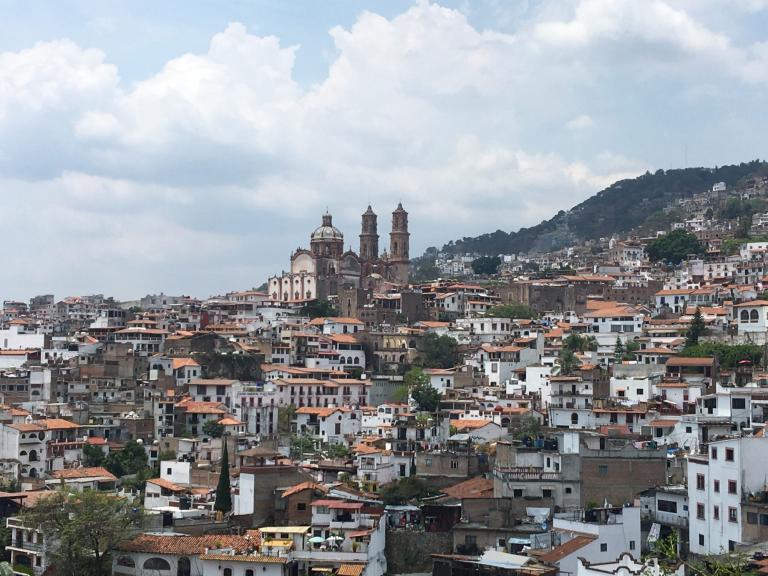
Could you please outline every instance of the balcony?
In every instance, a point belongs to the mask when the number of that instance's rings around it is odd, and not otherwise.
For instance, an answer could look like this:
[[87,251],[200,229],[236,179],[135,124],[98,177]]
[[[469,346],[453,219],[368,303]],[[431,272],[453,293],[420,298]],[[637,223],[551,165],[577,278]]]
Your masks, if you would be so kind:
[[332,518],[330,522],[330,529],[358,529],[360,526],[360,520],[359,516],[353,516],[349,516]]
[[293,558],[297,560],[304,560],[320,562],[368,562],[368,553],[360,552],[322,551],[318,550],[303,550],[292,552]]
[[493,469],[493,476],[504,481],[527,481],[531,480],[538,481],[559,481],[561,478],[561,472],[546,471],[542,468],[532,467],[502,467],[498,466]]

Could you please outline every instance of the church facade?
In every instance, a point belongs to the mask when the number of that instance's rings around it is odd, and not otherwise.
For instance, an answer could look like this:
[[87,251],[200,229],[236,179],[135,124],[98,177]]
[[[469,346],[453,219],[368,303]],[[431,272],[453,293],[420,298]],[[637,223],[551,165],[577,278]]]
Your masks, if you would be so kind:
[[408,214],[399,203],[392,215],[389,250],[379,254],[379,240],[377,217],[370,205],[362,216],[362,222],[358,253],[351,250],[344,251],[344,237],[342,232],[333,225],[331,213],[323,214],[321,226],[315,229],[310,238],[310,249],[299,248],[291,255],[290,270],[268,279],[268,292],[272,300],[291,303],[297,303],[336,296],[341,287],[377,288],[387,284],[408,285],[410,272]]

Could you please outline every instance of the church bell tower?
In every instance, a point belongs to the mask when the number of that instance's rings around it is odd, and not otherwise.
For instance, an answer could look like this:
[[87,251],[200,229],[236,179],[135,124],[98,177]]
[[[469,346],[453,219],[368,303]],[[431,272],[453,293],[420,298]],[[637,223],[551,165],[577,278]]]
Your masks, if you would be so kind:
[[369,205],[366,211],[362,216],[362,227],[360,237],[360,248],[359,255],[362,261],[367,262],[373,261],[378,259],[378,248],[379,236],[377,230],[377,216]]
[[409,247],[408,214],[404,209],[400,202],[396,209],[392,214],[392,230],[390,234],[390,250],[389,259],[394,267],[393,279],[400,284],[407,284],[409,280],[410,270]]

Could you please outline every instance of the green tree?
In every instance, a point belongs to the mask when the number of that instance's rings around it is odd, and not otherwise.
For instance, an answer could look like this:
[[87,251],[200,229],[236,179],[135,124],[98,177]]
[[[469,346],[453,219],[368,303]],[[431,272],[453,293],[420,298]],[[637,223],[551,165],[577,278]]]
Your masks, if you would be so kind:
[[381,491],[382,502],[386,505],[395,505],[404,504],[410,501],[423,499],[434,494],[434,492],[427,483],[414,477],[408,477],[392,483],[384,487]]
[[685,566],[685,573],[700,576],[747,576],[757,574],[755,570],[751,568],[749,558],[744,554],[735,554],[731,553],[717,556],[708,556],[695,561],[680,556],[677,536],[674,532],[665,538],[657,540],[653,545],[652,553],[648,556],[657,558],[661,576],[671,576],[676,573],[681,563]]
[[483,256],[473,260],[472,265],[473,273],[477,275],[492,275],[496,274],[501,263],[500,257],[496,256],[493,257]]
[[438,408],[440,400],[440,392],[432,386],[428,375],[420,368],[412,368],[405,376],[405,383],[409,390],[411,396],[416,404],[419,411],[428,412],[434,412]]
[[58,490],[37,500],[34,506],[21,515],[24,523],[41,531],[51,547],[51,565],[55,565],[57,576],[101,576],[111,573],[112,553],[143,526],[143,514],[131,500],[97,491],[71,492],[67,490]]
[[706,326],[702,316],[700,308],[697,306],[691,322],[686,333],[686,339],[685,346],[687,347],[696,346],[699,342],[700,337],[706,333]]
[[159,452],[157,460],[158,462],[167,461],[177,461],[177,456],[176,451],[171,449],[166,449],[168,450],[163,450]]
[[496,317],[514,319],[533,319],[537,317],[537,314],[528,306],[524,304],[516,302],[511,302],[513,303],[495,306],[491,308],[486,312],[485,316],[493,318]]
[[682,350],[680,355],[686,357],[714,357],[718,359],[718,363],[720,367],[726,370],[733,369],[742,361],[747,361],[755,365],[760,363],[763,353],[763,347],[752,344],[730,345],[719,342],[700,342],[699,344],[687,347]]
[[446,335],[439,336],[433,333],[428,333],[421,338],[420,345],[421,357],[421,363],[424,367],[431,368],[450,368],[455,366],[458,357],[456,340]]
[[560,352],[558,360],[560,367],[560,374],[566,376],[572,374],[576,367],[580,366],[581,363],[574,353],[574,352],[564,347]]
[[315,452],[315,442],[310,436],[304,435],[300,435],[291,437],[290,452],[291,457],[298,459]]
[[202,430],[204,434],[213,438],[220,438],[223,436],[225,429],[224,425],[216,421],[212,420],[208,420],[202,425]]
[[220,473],[215,495],[214,510],[224,513],[229,513],[232,509],[230,477],[228,450],[226,438],[223,444],[223,453],[221,462]]
[[334,459],[345,459],[349,457],[350,453],[349,447],[343,444],[335,443],[330,443],[324,450],[329,458]]
[[135,474],[140,471],[147,468],[148,457],[143,445],[135,440],[129,440],[122,449],[111,451],[107,457],[105,463],[105,467],[113,474],[119,477],[130,474]]
[[306,316],[310,318],[336,317],[339,316],[339,312],[328,300],[316,300],[306,304],[306,305],[301,308],[300,313],[301,316]]
[[516,422],[514,422],[512,426],[513,430],[513,437],[516,439],[521,440],[525,438],[536,438],[540,431],[541,426],[539,421],[536,417],[529,415],[524,415]]
[[655,262],[663,260],[676,265],[686,258],[690,255],[697,255],[703,253],[703,247],[694,234],[688,232],[684,230],[679,229],[659,237],[650,242],[646,248],[646,252],[651,260]]
[[596,351],[598,347],[597,340],[592,336],[585,335],[583,336],[575,333],[571,333],[565,339],[563,343],[565,348],[573,352]]
[[278,423],[277,428],[279,434],[289,434],[291,429],[291,424],[295,416],[296,407],[292,405],[278,407]]
[[617,362],[619,362],[623,359],[625,352],[624,345],[619,336],[617,336],[615,344],[614,353],[614,357]]
[[106,457],[102,449],[97,446],[87,444],[82,448],[83,458],[83,465],[87,467],[96,467],[101,466],[104,464]]
[[640,348],[640,344],[635,340],[629,340],[625,345],[625,350],[624,354],[622,358],[624,360],[635,360],[635,354]]

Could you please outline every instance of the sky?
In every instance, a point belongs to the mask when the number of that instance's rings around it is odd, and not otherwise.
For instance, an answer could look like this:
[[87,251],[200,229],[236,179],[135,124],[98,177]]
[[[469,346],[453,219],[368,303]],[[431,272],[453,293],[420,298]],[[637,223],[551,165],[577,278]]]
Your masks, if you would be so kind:
[[291,251],[305,246],[327,207],[351,248],[357,249],[361,215],[369,203],[379,215],[380,245],[386,246],[392,211],[400,201],[410,213],[412,257],[455,238],[533,225],[583,200],[615,181],[650,170],[735,163],[768,157],[768,0],[326,0],[0,1],[0,212],[2,216],[0,288],[1,299],[26,299],[41,292],[64,296],[101,293],[125,300],[161,292],[201,297],[254,287],[288,267]]

